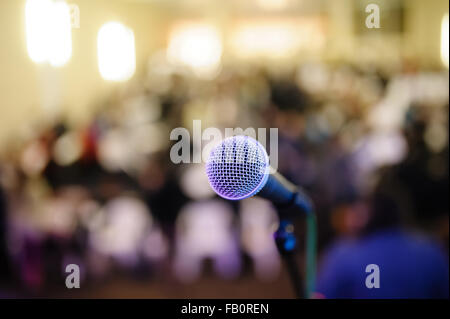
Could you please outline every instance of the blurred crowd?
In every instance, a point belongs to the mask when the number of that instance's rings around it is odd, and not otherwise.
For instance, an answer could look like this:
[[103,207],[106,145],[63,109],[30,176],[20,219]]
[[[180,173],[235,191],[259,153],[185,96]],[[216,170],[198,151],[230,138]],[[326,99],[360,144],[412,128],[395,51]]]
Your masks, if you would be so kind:
[[[418,232],[442,247],[442,252],[448,254],[448,72],[420,70],[409,62],[396,69],[385,70],[374,66],[361,67],[344,63],[305,63],[289,71],[278,72],[253,66],[224,66],[215,79],[199,79],[187,71],[172,67],[157,56],[149,60],[147,69],[92,106],[97,111],[89,123],[75,124],[62,116],[54,121],[36,121],[27,134],[12,137],[0,153],[0,294],[38,295],[53,285],[64,281],[66,264],[77,264],[81,267],[82,283],[102,283],[118,273],[145,279],[169,278],[188,283],[197,281],[205,271],[205,260],[209,260],[213,273],[225,280],[245,275],[268,281],[276,279],[282,265],[272,238],[278,219],[275,209],[266,201],[254,198],[232,203],[217,197],[210,188],[202,164],[173,164],[169,158],[170,147],[176,142],[169,139],[170,131],[178,126],[192,129],[193,120],[201,120],[202,128],[278,128],[278,169],[287,178],[307,191],[313,200],[318,218],[320,261],[325,256],[328,248],[339,240],[360,238],[375,228],[394,224]],[[398,207],[384,214],[371,213],[374,191],[381,188]],[[192,153],[202,151],[192,147]]]

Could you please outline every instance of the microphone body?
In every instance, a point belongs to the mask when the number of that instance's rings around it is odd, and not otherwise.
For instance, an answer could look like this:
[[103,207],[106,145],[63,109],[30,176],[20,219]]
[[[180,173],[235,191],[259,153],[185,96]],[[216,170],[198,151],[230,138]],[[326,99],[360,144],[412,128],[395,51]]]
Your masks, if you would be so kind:
[[279,208],[299,208],[303,213],[310,214],[312,211],[312,203],[308,196],[298,187],[297,187],[286,179],[280,174],[277,172],[269,175],[266,183],[262,189],[256,194],[263,198],[270,200],[273,204]]

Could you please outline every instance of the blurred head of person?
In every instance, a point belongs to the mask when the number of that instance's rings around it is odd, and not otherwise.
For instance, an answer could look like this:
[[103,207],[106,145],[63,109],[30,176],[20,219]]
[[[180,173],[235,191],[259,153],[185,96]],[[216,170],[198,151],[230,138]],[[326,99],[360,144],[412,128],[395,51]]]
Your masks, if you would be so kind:
[[302,136],[306,126],[305,119],[305,114],[311,103],[310,97],[302,90],[298,87],[294,81],[282,80],[272,83],[271,88],[271,104],[276,107],[275,120],[275,126],[278,127],[282,134],[288,137],[295,138]]
[[368,233],[384,229],[400,227],[406,220],[406,207],[407,195],[405,192],[404,188],[395,178],[392,172],[387,169],[381,173],[382,175],[377,185],[368,200],[369,208],[369,215],[366,226],[364,230]]

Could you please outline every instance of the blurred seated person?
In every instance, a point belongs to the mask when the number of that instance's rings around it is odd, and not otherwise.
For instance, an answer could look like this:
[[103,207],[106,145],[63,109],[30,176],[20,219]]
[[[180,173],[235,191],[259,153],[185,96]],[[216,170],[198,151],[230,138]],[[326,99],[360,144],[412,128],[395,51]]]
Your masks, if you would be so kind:
[[408,203],[413,206],[416,199],[407,196],[405,191],[405,184],[400,183],[393,172],[382,177],[370,200],[369,217],[366,227],[362,235],[355,239],[341,239],[333,245],[323,257],[319,272],[317,292],[320,297],[331,298],[449,298],[449,277],[448,254],[444,253],[444,248],[426,236],[406,229],[403,222],[406,212],[411,212],[412,207],[407,208],[403,204]]
[[10,269],[8,253],[7,244],[7,232],[6,234],[7,226],[7,209],[6,196],[1,186],[0,187],[0,298],[1,296],[3,286],[10,278],[10,273],[11,269]]

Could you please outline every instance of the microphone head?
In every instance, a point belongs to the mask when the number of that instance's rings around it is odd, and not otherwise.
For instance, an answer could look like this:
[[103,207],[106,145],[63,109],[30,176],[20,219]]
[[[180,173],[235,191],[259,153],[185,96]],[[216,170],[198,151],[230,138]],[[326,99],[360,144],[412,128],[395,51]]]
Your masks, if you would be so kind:
[[253,196],[261,190],[267,182],[270,168],[268,155],[264,147],[256,140],[248,136],[233,136],[223,140],[223,141],[211,150],[209,158],[206,164],[206,172],[211,186],[218,195],[226,199],[233,200],[238,200]]

